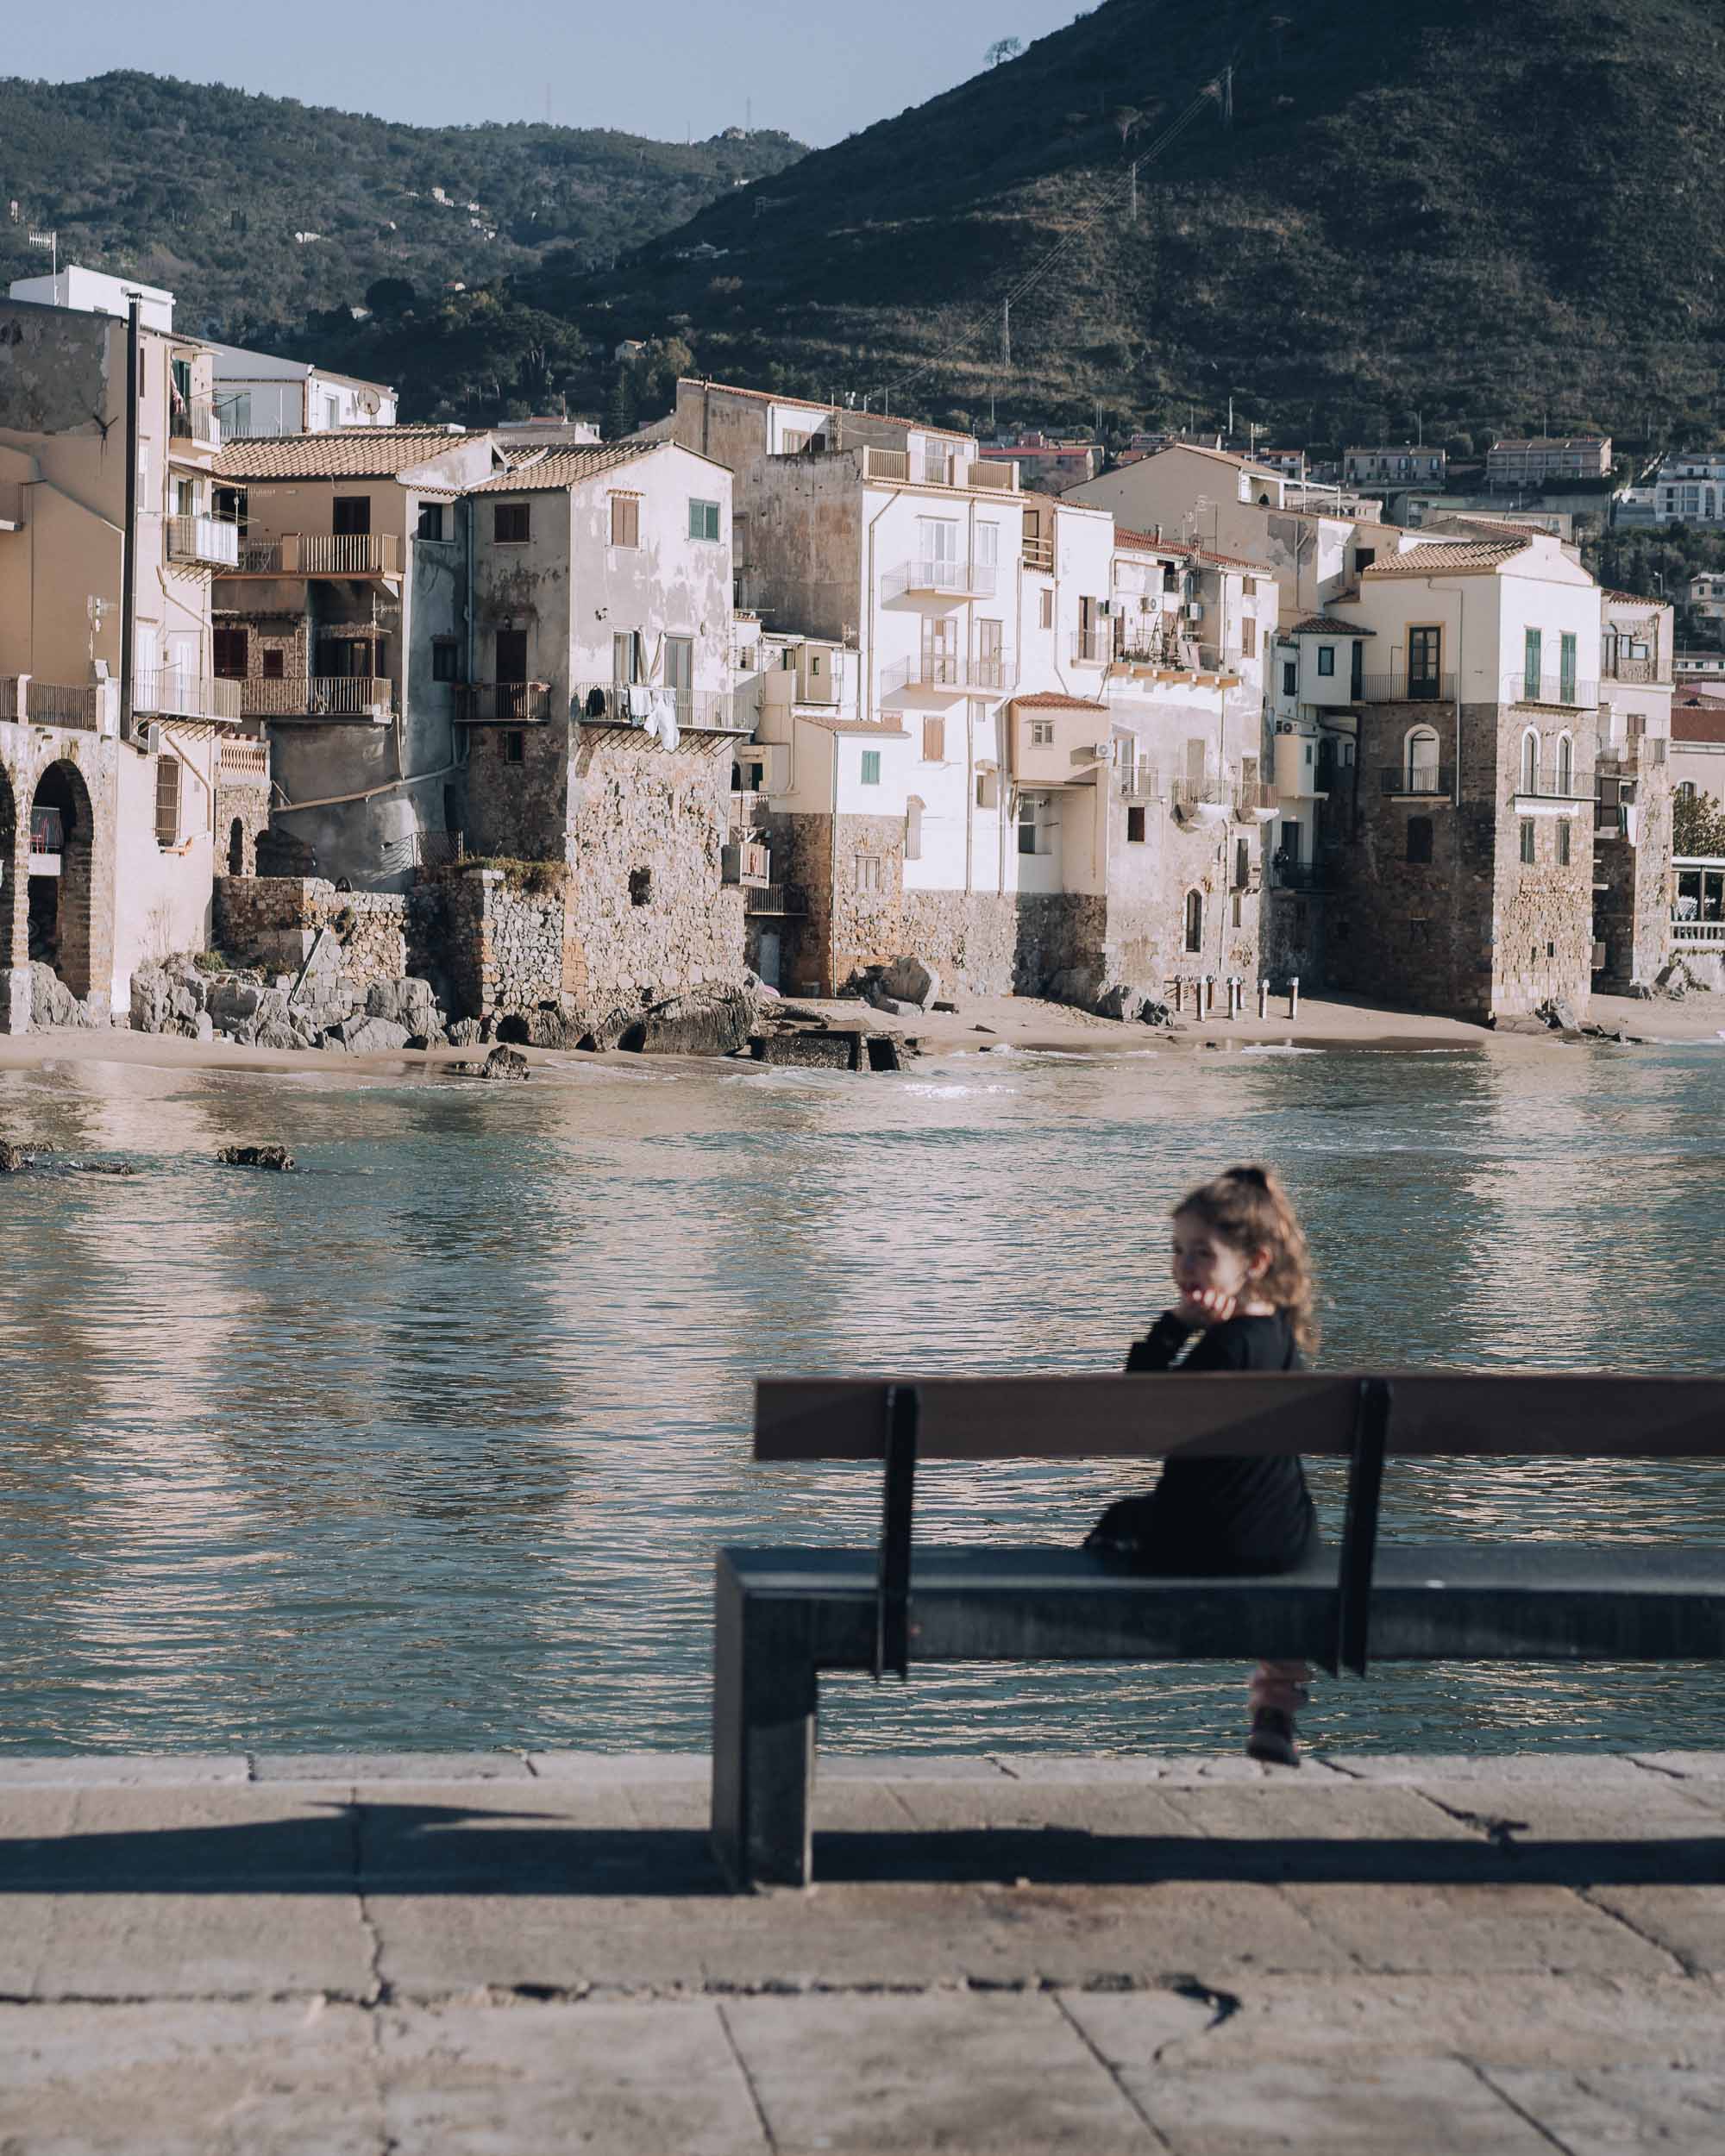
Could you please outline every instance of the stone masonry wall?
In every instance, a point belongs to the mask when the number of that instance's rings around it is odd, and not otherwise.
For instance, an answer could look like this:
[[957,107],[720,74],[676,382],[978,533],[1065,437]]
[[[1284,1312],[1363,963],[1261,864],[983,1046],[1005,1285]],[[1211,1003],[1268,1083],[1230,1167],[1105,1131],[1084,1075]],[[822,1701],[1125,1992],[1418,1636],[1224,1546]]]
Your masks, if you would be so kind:
[[549,889],[530,891],[497,869],[468,868],[439,879],[434,887],[441,908],[435,941],[455,1015],[480,1018],[533,1011],[543,1005],[565,1008],[572,993],[566,966],[566,892],[561,871]]
[[429,954],[419,909],[406,893],[341,893],[326,879],[219,876],[213,883],[215,943],[217,949],[237,963],[260,966],[269,971],[297,971],[309,955],[319,930],[329,930],[341,943],[341,972],[366,986],[399,980],[418,971]]
[[[465,843],[468,854],[514,859],[562,861],[565,857],[569,813],[570,732],[567,725],[543,724],[513,729],[489,726],[468,729],[468,757],[463,776]],[[511,761],[511,746],[519,753],[519,761]]]
[[729,836],[730,779],[735,744],[731,736],[685,734],[676,749],[666,750],[633,730],[582,729],[574,748],[570,773],[568,857],[571,873],[564,973],[568,990],[584,1007],[598,1014],[707,987],[741,984],[744,968],[743,891],[723,882],[722,849]]
[[1670,768],[1648,762],[1635,772],[1636,841],[1602,836],[1595,843],[1596,881],[1606,887],[1595,893],[1595,928],[1608,948],[1597,985],[1607,990],[1625,990],[1634,982],[1652,983],[1671,956],[1671,861],[1672,847],[1672,801]]

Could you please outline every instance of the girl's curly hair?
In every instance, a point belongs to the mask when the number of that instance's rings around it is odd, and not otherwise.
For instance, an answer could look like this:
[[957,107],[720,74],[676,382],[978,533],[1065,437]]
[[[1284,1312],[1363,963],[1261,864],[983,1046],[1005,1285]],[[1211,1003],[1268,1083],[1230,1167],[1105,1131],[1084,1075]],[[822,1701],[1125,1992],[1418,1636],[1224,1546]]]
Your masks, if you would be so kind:
[[1272,1168],[1251,1164],[1233,1167],[1194,1190],[1174,1208],[1174,1217],[1195,1213],[1222,1241],[1239,1251],[1268,1251],[1270,1265],[1257,1284],[1257,1292],[1288,1316],[1297,1347],[1306,1356],[1315,1354],[1320,1340],[1315,1283],[1305,1236],[1283,1182]]

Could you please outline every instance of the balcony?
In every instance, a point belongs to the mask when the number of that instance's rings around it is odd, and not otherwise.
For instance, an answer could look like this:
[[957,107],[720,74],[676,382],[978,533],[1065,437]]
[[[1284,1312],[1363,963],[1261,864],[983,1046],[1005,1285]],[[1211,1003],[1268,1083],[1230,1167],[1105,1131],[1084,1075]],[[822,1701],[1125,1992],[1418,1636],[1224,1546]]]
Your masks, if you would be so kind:
[[1454,771],[1452,766],[1421,762],[1410,765],[1400,763],[1383,768],[1380,772],[1380,792],[1384,797],[1417,800],[1446,800],[1453,797]]
[[1613,746],[1602,745],[1598,753],[1598,764],[1602,775],[1623,776],[1636,775],[1653,768],[1667,767],[1671,743],[1665,736],[1632,736]]
[[994,597],[996,589],[997,572],[994,563],[964,562],[940,558],[904,563],[883,578],[882,598],[888,600],[912,595],[930,594],[964,597]]
[[1022,561],[1025,567],[1031,569],[1051,573],[1054,567],[1054,547],[1051,538],[1044,538],[1026,535],[1022,541]]
[[1107,665],[1113,657],[1112,633],[1103,630],[1073,632],[1070,641],[1070,661],[1074,664],[1090,665]]
[[1598,795],[1596,772],[1571,765],[1553,763],[1541,766],[1522,766],[1517,774],[1515,797],[1517,803],[1594,804]]
[[1233,791],[1234,819],[1242,824],[1270,821],[1280,812],[1281,798],[1278,789],[1274,786],[1259,782],[1242,783],[1236,786]]
[[248,737],[223,737],[217,744],[217,774],[222,783],[229,785],[267,785],[270,775],[269,749],[265,743]]
[[1686,950],[1725,950],[1725,919],[1682,918],[1674,913],[1669,924],[1672,943]]
[[1271,889],[1302,893],[1311,893],[1332,891],[1337,887],[1338,877],[1333,868],[1327,863],[1286,860],[1277,855],[1270,864],[1269,881]]
[[236,723],[242,717],[241,683],[191,674],[172,668],[141,669],[134,676],[132,689],[133,711],[139,715]]
[[1578,680],[1568,674],[1536,676],[1519,671],[1503,676],[1502,702],[1575,709],[1596,707],[1599,701],[1598,683]]
[[1621,656],[1614,661],[1607,661],[1601,668],[1606,680],[1626,684],[1664,685],[1659,674],[1657,662],[1653,658],[1640,659]]
[[1452,674],[1402,674],[1389,675],[1366,675],[1363,680],[1358,700],[1376,704],[1427,703],[1454,703],[1456,692],[1456,676]]
[[393,577],[400,575],[401,542],[394,534],[285,534],[273,540],[246,541],[239,545],[237,561],[228,573],[242,576],[267,577]]
[[581,684],[574,692],[573,713],[581,724],[645,729],[650,720],[669,714],[681,731],[750,735],[756,722],[751,711],[737,710],[731,692],[675,690],[648,684]]
[[1005,656],[969,659],[957,654],[924,653],[885,669],[881,677],[881,694],[887,697],[907,689],[990,693],[1003,690],[1010,673]]
[[913,453],[865,446],[862,450],[863,479],[887,484],[933,486],[1018,492],[1016,466],[1007,462],[990,463],[970,459],[957,452],[927,448]]
[[801,917],[807,912],[805,893],[800,887],[787,883],[769,883],[763,886],[744,888],[744,915],[753,917],[776,916]]
[[488,682],[454,685],[455,717],[460,724],[517,726],[546,722],[551,716],[551,685],[542,681],[528,682]]
[[1197,778],[1190,776],[1174,778],[1169,789],[1172,808],[1183,822],[1223,823],[1229,819],[1233,810],[1234,788],[1227,780],[1218,776]]
[[174,515],[166,519],[167,556],[172,561],[222,568],[234,568],[239,559],[239,530],[236,523],[204,514]]
[[386,723],[394,713],[394,688],[388,678],[358,675],[321,675],[247,680],[234,684],[240,693],[242,711],[245,717],[288,720],[361,720],[376,724]]
[[755,830],[765,813],[764,797],[758,791],[745,789],[731,793],[728,799],[728,830],[733,838],[745,837]]
[[176,392],[170,394],[170,436],[172,440],[191,442],[198,447],[215,449],[221,446],[222,434],[214,401],[208,397],[184,397]]

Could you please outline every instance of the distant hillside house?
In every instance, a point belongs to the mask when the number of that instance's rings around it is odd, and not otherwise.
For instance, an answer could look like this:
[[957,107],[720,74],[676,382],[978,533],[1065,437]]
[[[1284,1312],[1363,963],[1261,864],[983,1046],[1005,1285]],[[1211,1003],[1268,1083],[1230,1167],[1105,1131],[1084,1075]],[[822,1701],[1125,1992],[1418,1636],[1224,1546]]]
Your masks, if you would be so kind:
[[1555,479],[1600,479],[1609,478],[1611,467],[1612,439],[1608,436],[1509,438],[1494,442],[1487,457],[1487,486],[1491,490],[1519,488]]
[[337,430],[343,428],[396,425],[398,400],[394,387],[336,373],[310,363],[219,344],[213,345],[217,410],[226,439],[271,438]]
[[1387,485],[1398,487],[1418,485],[1443,484],[1446,478],[1446,454],[1443,449],[1404,444],[1399,447],[1351,447],[1345,451],[1343,477],[1346,485]]
[[1018,463],[1022,485],[1055,493],[1094,478],[1101,466],[1101,450],[1094,442],[1057,440],[1036,430],[1026,430],[1013,441],[981,446],[978,454],[985,461]]
[[1652,477],[1635,491],[1638,498],[1650,494],[1653,522],[1718,525],[1725,523],[1725,449],[1675,452],[1663,459]]
[[1703,573],[1690,580],[1688,588],[1689,602],[1695,613],[1703,617],[1716,620],[1725,618],[1725,574]]

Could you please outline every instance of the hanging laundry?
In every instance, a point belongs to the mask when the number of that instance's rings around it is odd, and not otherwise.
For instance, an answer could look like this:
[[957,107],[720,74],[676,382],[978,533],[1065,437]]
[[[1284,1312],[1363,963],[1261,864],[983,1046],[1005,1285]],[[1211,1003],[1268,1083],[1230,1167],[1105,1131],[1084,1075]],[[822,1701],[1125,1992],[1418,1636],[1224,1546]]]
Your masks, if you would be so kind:
[[647,684],[637,682],[627,685],[627,711],[630,719],[635,724],[644,724],[653,708],[652,692]]

